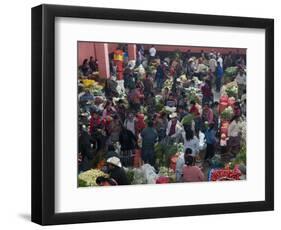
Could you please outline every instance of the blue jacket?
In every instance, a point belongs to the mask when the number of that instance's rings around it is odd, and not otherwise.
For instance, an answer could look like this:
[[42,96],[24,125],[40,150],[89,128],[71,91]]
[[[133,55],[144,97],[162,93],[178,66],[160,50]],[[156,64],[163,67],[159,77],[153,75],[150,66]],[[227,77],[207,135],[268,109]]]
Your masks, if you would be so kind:
[[208,144],[215,144],[216,142],[216,133],[214,129],[210,129],[209,127],[205,133],[205,137],[207,145]]

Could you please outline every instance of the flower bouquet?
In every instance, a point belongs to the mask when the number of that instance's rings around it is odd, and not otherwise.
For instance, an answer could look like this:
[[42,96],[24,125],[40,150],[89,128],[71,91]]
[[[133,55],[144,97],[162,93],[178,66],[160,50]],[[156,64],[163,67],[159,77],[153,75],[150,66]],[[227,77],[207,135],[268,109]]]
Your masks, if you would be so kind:
[[202,83],[203,82],[199,80],[198,77],[193,77],[192,79],[195,84],[195,86],[200,86]]
[[234,112],[232,107],[230,106],[227,107],[227,108],[222,111],[221,115],[221,119],[224,120],[229,120],[234,116]]
[[164,83],[164,88],[168,88],[171,89],[173,84],[173,80],[167,79]]
[[200,89],[199,89],[195,87],[188,87],[190,88],[186,88],[187,98],[188,96],[189,101],[195,101],[197,103],[201,102],[200,101],[200,96],[201,92]]

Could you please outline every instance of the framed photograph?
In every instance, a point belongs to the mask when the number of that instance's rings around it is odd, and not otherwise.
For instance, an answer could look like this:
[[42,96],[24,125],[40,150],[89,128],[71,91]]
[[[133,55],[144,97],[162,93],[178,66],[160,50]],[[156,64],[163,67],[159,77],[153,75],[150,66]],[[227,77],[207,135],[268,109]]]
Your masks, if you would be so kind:
[[117,9],[51,5],[40,5],[32,9],[32,222],[44,225],[154,218],[261,211],[274,210],[274,19],[269,19]]

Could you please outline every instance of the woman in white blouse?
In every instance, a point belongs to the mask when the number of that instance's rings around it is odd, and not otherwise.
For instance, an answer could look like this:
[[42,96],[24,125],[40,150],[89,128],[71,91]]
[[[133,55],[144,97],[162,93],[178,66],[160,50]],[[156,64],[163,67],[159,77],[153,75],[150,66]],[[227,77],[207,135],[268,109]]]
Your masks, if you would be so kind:
[[228,129],[228,139],[229,137],[228,143],[229,153],[233,154],[234,156],[239,152],[240,148],[240,134],[239,123],[238,125],[239,118],[238,116],[234,116],[231,120]]
[[199,154],[199,140],[195,134],[194,136],[194,132],[191,128],[187,128],[183,133],[182,131],[182,137],[184,141],[184,149],[190,148],[192,150],[192,154],[191,155],[195,157]]

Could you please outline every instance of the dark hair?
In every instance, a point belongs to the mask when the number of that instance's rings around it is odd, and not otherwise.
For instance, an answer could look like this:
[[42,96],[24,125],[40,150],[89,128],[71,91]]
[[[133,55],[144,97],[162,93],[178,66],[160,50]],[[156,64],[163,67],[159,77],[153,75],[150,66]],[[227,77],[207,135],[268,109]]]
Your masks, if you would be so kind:
[[211,81],[209,79],[205,79],[205,83],[208,84],[209,87],[211,87]]
[[219,105],[219,103],[220,102],[217,101],[213,102],[212,107],[213,109],[214,107]]
[[107,178],[103,176],[99,176],[98,178],[97,176],[96,183],[96,184],[100,185],[105,182],[107,182],[111,185],[117,185],[115,181],[110,178]]
[[152,127],[153,125],[153,124],[152,120],[148,120],[147,123],[148,127]]
[[82,65],[85,65],[88,61],[87,57],[85,60],[84,58]]
[[234,115],[230,121],[230,123],[233,121],[238,119],[240,117],[236,115],[235,116]]
[[106,178],[104,176],[100,176],[96,178],[96,184],[100,185],[102,183],[106,181]]
[[116,120],[120,117],[116,114],[115,114],[112,116],[114,120]]
[[214,123],[209,123],[209,128],[212,129],[214,128]]
[[115,151],[115,149],[114,145],[110,144],[109,146],[108,144],[108,151]]
[[104,108],[106,108],[113,103],[109,100],[107,100],[105,104]]
[[186,134],[186,140],[188,141],[193,139],[194,135],[194,134],[193,130],[189,127],[185,130]]
[[194,100],[190,101],[190,104],[195,105],[196,104]]
[[186,154],[192,154],[192,149],[190,148],[186,148],[185,153]]
[[185,156],[185,164],[188,166],[192,166],[194,162],[194,157],[192,155],[189,155]]
[[167,114],[164,110],[163,113],[162,111],[160,115],[161,117],[162,118],[163,118],[168,115]]

